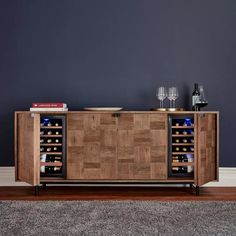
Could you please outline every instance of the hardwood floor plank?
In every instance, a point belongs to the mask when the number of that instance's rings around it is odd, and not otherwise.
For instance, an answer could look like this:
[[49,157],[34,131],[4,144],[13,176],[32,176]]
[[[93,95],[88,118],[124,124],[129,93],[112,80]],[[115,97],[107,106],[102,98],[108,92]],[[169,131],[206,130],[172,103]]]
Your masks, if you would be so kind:
[[236,201],[236,187],[204,187],[200,189],[200,196],[196,196],[194,191],[193,191],[188,187],[119,187],[103,187],[65,186],[47,186],[46,189],[40,189],[40,196],[34,196],[34,187],[0,187],[0,200],[70,200],[148,200],[171,201],[185,201],[192,200],[197,201],[202,200],[207,201],[211,200],[212,201]]

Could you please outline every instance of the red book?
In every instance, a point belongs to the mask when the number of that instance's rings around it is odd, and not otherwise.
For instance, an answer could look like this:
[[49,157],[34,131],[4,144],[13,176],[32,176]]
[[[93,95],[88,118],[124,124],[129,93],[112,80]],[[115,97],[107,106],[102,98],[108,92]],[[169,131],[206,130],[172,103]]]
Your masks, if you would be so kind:
[[64,103],[32,103],[32,108],[65,108],[68,106]]

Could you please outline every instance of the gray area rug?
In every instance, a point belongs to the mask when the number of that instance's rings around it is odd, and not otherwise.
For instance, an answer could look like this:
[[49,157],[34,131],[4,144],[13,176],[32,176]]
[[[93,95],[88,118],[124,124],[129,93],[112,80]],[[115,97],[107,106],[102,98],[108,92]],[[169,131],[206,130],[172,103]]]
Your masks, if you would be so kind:
[[201,202],[195,201],[171,202],[149,201],[0,201],[0,235],[28,235],[110,235],[176,235],[184,235],[188,236],[195,235],[236,235],[236,202]]

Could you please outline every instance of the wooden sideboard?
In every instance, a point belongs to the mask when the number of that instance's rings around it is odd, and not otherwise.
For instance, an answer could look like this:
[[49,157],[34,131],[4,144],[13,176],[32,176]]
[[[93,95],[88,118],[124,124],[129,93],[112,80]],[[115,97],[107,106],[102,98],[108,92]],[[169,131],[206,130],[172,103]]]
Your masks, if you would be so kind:
[[[39,184],[54,183],[67,183],[71,182],[88,183],[186,183],[195,186],[198,194],[199,186],[211,181],[218,181],[219,147],[219,112],[167,112],[145,111],[96,112],[82,111],[75,111],[51,113],[47,112],[35,112],[17,111],[15,114],[15,154],[16,180],[26,182],[38,188]],[[43,177],[40,173],[40,167],[43,165],[54,165],[51,163],[42,164],[40,160],[40,138],[41,116],[57,116],[59,115],[65,117],[64,132],[64,150],[65,158],[63,163],[65,170],[61,176],[53,176]],[[170,176],[170,160],[172,150],[170,132],[170,117],[179,118],[192,117],[194,124],[194,142],[188,145],[194,146],[193,157],[193,163],[176,163],[177,166],[184,166],[193,165],[193,171],[191,176],[184,177],[180,175]],[[181,130],[181,126],[177,127]]]

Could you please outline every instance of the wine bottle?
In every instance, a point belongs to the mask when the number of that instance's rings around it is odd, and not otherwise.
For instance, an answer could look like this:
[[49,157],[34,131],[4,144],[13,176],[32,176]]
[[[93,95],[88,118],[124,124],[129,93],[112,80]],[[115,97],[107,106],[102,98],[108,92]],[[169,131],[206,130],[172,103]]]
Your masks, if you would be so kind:
[[59,143],[59,139],[55,139],[55,143]]
[[180,131],[175,131],[175,135],[176,133],[178,136],[179,132]]
[[57,151],[57,147],[53,147],[53,151]]
[[40,168],[40,172],[46,174],[52,174],[61,173],[62,168],[60,167],[46,166],[41,166]]
[[194,147],[190,147],[190,151],[193,152],[194,152]]
[[179,151],[179,147],[175,147],[175,151],[179,152],[177,151]]
[[58,130],[57,132],[56,130],[55,135],[59,135],[60,134]]
[[183,133],[183,135],[187,135],[188,134],[186,130],[184,130]]
[[52,123],[50,122],[48,122],[47,126],[52,126]]
[[194,139],[190,139],[190,142],[193,143],[194,143]]
[[40,143],[44,143],[44,139],[40,139]]
[[177,173],[187,173],[187,167],[172,167],[172,172]]
[[175,142],[178,143],[181,141],[178,139],[176,139]]
[[40,135],[44,135],[44,131],[42,129],[40,132]]
[[50,143],[52,142],[52,139],[47,139],[47,142]]
[[194,85],[194,90],[192,94],[192,110],[196,110],[195,111],[199,110],[199,109],[196,104],[197,103],[199,102],[200,98],[200,94],[199,90],[198,85],[196,82]]
[[59,123],[55,123],[55,126],[59,126]]
[[40,147],[40,152],[43,152],[44,151],[44,147]]
[[188,141],[185,137],[185,139],[183,139],[183,143],[188,143]]
[[176,123],[175,126],[179,126],[179,123]]
[[51,147],[49,147],[46,149],[48,153],[49,152],[51,151]]
[[48,135],[52,135],[52,131],[48,131],[47,134]]
[[185,152],[187,151],[187,148],[185,147],[184,146],[182,150]]

